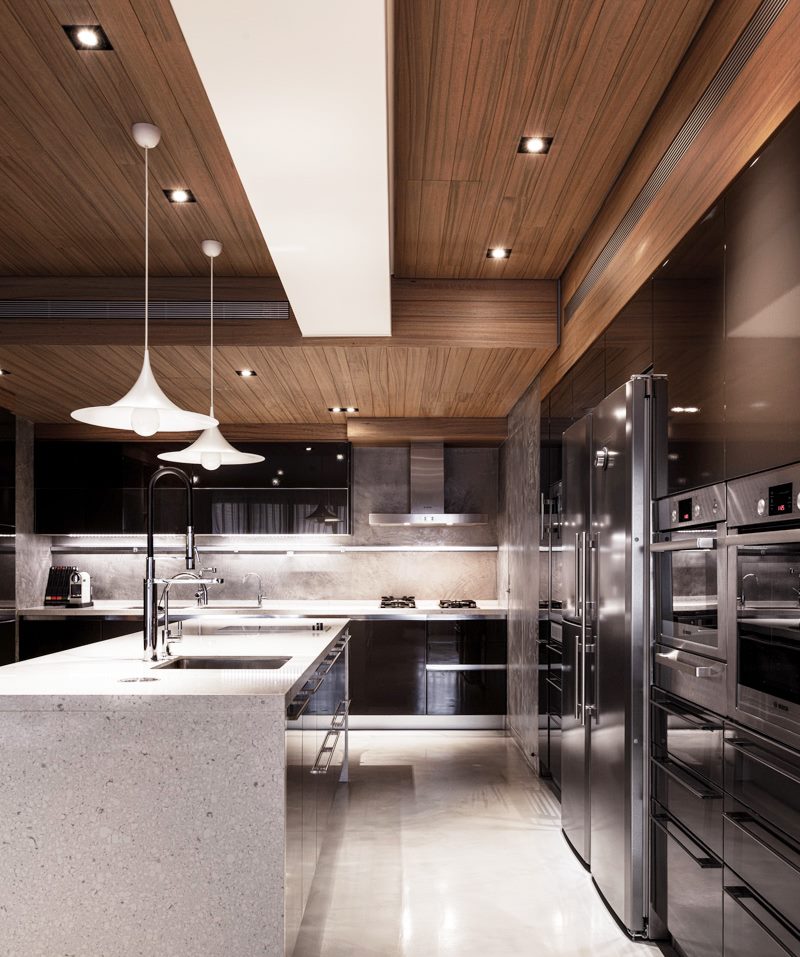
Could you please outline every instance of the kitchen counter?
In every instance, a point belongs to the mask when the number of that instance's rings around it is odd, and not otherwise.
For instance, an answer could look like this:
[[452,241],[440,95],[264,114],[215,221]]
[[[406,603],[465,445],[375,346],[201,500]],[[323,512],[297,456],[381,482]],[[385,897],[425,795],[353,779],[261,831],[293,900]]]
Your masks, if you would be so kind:
[[[266,599],[260,608],[253,599],[212,601],[205,607],[198,607],[194,601],[170,600],[170,614],[184,614],[188,611],[195,615],[214,613],[314,617],[338,617],[362,619],[403,618],[507,618],[507,611],[497,600],[480,600],[478,609],[440,609],[436,600],[418,600],[416,609],[380,609],[380,600],[280,600]],[[18,609],[18,616],[30,618],[88,616],[111,616],[136,620],[142,616],[142,604],[129,600],[98,600],[89,608],[46,607],[42,606]]]
[[[141,660],[141,632],[0,668],[0,841],[3,847],[3,880],[0,884],[0,936],[4,957],[51,957],[54,953],[88,957],[149,957],[159,953],[205,957],[274,957],[283,953],[287,846],[287,744],[290,728],[285,704],[307,680],[348,624],[336,619],[322,632],[283,630],[264,635],[188,635],[174,647],[176,654],[289,655],[291,660],[279,670],[165,671]],[[324,732],[314,732],[317,750]]]

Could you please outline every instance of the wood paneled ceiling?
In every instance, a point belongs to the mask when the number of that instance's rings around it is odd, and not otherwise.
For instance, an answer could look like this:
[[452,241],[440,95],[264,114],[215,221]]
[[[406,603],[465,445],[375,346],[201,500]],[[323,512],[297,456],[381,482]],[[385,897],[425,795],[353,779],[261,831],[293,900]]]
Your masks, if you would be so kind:
[[[395,276],[558,278],[596,215],[711,5],[709,0],[396,0]],[[522,135],[553,136],[553,145],[546,157],[516,153]],[[513,248],[510,260],[487,260],[486,250],[494,246]]]
[[[162,128],[162,142],[150,154],[151,186],[151,269],[154,276],[206,275],[207,263],[198,242],[211,236],[222,241],[226,254],[217,261],[220,276],[275,276],[275,269],[168,0],[0,0],[0,126],[3,132],[0,154],[0,274],[19,276],[135,276],[143,272],[143,152],[131,139],[130,124],[143,119]],[[112,52],[77,52],[61,27],[70,23],[101,23],[113,46]],[[171,205],[161,190],[189,186],[198,201],[193,204]]]
[[[281,428],[300,423],[342,435],[343,421],[325,411],[330,404],[356,404],[362,418],[503,418],[556,349],[556,284],[549,280],[560,275],[617,176],[713,0],[395,0],[395,148],[393,336],[384,340],[303,340],[294,321],[221,324],[217,408],[223,423],[272,423]],[[151,272],[176,283],[173,298],[205,298],[206,263],[199,241],[212,235],[225,245],[216,267],[229,299],[246,298],[261,280],[273,299],[281,292],[273,264],[168,0],[0,0],[3,54],[0,58],[0,298],[128,298],[141,296],[143,155],[130,138],[130,123],[147,119],[163,128],[162,144],[151,153]],[[0,320],[0,366],[13,372],[0,380],[0,404],[42,423],[66,422],[71,408],[115,400],[133,380],[141,361],[141,327],[137,322],[95,323],[75,321]],[[162,320],[153,327],[153,365],[168,395],[200,410],[207,405],[207,324]],[[62,23],[101,22],[115,49],[107,53],[81,53],[71,48]],[[538,133],[555,137],[548,156],[517,155],[519,136]],[[170,206],[161,189],[191,187],[198,203]],[[513,247],[508,262],[488,261],[484,255],[491,244]],[[246,365],[259,369],[258,379],[239,380],[233,369]]]

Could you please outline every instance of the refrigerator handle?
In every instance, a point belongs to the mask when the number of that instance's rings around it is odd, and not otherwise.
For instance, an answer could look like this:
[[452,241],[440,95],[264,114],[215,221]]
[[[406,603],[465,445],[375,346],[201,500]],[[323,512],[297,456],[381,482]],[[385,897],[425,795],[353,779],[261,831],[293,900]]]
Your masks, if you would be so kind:
[[581,691],[580,665],[581,663],[581,638],[580,633],[575,633],[574,682],[574,718],[583,724],[583,713]]
[[579,707],[579,713],[575,716],[580,718],[581,725],[585,727],[586,715],[586,657],[587,635],[587,549],[587,536],[585,531],[579,534],[581,559],[580,564],[580,643],[579,654],[576,654],[576,700],[580,702]]
[[[591,591],[591,600],[587,603],[593,614],[590,643],[583,641],[583,652],[581,665],[582,675],[582,696],[584,716],[592,716],[597,722],[597,680],[598,628],[597,623],[599,615],[598,600],[598,573],[599,533],[590,534],[587,545],[588,549],[586,564],[589,575]],[[587,702],[587,657],[590,653],[595,656],[592,672],[591,691],[592,702]]]
[[575,609],[576,617],[582,618],[581,595],[581,572],[580,533],[576,532],[575,535],[574,560],[574,583],[576,604]]

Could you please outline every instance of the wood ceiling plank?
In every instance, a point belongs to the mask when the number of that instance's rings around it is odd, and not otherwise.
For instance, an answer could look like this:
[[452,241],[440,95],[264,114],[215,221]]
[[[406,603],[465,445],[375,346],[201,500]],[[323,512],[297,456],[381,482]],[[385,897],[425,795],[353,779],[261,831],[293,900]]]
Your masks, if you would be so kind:
[[437,82],[430,83],[426,107],[426,123],[422,180],[452,180],[467,76],[467,68],[474,38],[477,0],[439,0],[433,38],[431,75]]
[[[225,426],[226,439],[234,443],[247,442],[343,441],[347,440],[346,425],[310,423],[253,423],[232,423]],[[122,430],[101,429],[80,423],[54,423],[42,422],[36,424],[35,435],[37,439],[67,441],[106,441],[147,442],[164,445],[173,444],[177,445],[194,441],[197,433],[172,433],[167,441],[162,434],[146,437]]]
[[437,0],[398,0],[395,4],[395,108],[394,112],[395,130],[395,176],[398,182],[422,181],[433,43],[438,4]]
[[445,180],[436,181],[426,180],[421,183],[421,195],[419,225],[417,244],[415,276],[435,278],[438,272],[438,265],[450,196],[450,182]]
[[406,386],[403,401],[404,416],[409,417],[418,417],[421,413],[422,396],[426,379],[427,349],[414,347],[409,347],[406,351]]
[[397,445],[415,441],[443,441],[451,444],[470,445],[498,445],[505,441],[507,434],[507,419],[487,418],[457,419],[442,417],[422,418],[367,418],[350,419],[347,424],[348,440],[357,445]]

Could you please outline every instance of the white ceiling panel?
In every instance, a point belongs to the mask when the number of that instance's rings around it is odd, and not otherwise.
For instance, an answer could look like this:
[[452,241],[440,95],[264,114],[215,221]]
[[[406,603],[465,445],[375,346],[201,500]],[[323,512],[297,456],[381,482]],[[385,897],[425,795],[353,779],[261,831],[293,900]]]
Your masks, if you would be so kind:
[[202,0],[171,0],[239,174],[302,331],[307,336],[390,336],[390,224],[387,101],[387,17],[385,0],[228,0],[223,4]]

